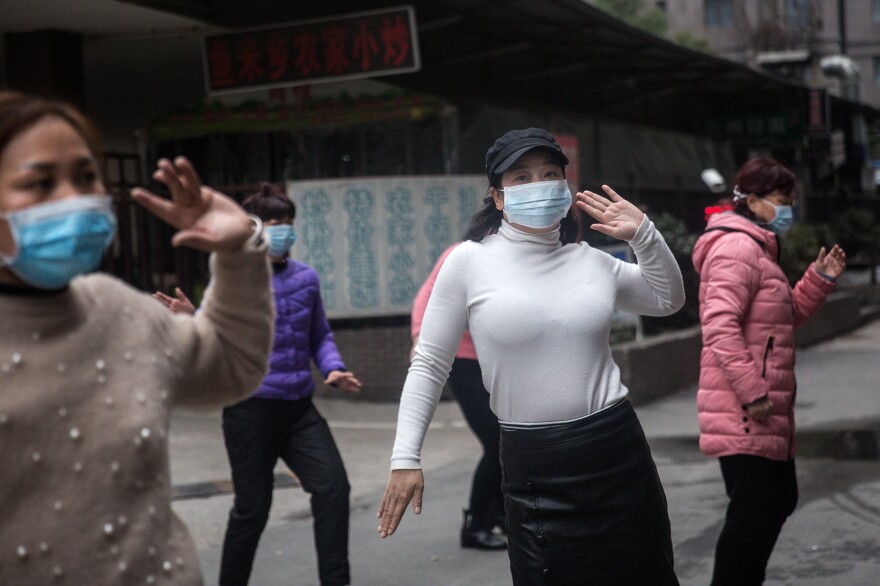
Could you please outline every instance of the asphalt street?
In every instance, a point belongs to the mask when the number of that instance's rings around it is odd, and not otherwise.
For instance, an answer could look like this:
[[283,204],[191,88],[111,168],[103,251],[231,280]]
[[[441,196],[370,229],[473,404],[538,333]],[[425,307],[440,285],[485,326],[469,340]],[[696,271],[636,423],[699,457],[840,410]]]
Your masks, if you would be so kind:
[[[798,352],[798,474],[801,496],[797,510],[784,527],[768,568],[767,585],[814,586],[835,585],[870,586],[880,583],[880,322],[876,320],[851,333]],[[408,513],[396,535],[384,540],[377,536],[375,513],[386,481],[396,415],[396,404],[324,398],[315,402],[329,422],[347,467],[352,489],[350,552],[353,585],[509,585],[507,554],[459,549],[458,540],[462,508],[466,503],[471,473],[479,454],[479,445],[468,430],[455,402],[442,402],[438,408],[423,451],[426,486],[424,510],[419,517]],[[709,583],[715,542],[722,524],[726,501],[718,463],[701,455],[697,448],[695,388],[637,407],[666,490],[673,532],[677,571],[682,585],[704,585]],[[232,496],[227,491],[229,474],[217,412],[180,411],[173,417],[171,438],[172,479],[181,496],[204,491],[205,498],[179,498],[173,507],[189,527],[198,547],[207,585],[216,583],[223,534]],[[275,489],[273,511],[259,548],[251,585],[318,585],[307,495],[291,482]],[[288,479],[282,465],[275,469],[281,479]]]

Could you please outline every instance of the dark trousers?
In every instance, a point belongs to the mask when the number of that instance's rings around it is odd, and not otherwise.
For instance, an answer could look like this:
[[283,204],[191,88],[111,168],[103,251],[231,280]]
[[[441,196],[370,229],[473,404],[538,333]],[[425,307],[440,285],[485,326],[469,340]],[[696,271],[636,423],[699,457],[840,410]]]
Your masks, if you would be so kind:
[[304,490],[310,494],[320,581],[323,586],[349,584],[348,543],[349,519],[349,484],[344,466],[327,424],[309,399],[290,401],[252,398],[223,410],[223,429],[236,497],[230,514],[221,558],[220,585],[247,585],[260,536],[268,519],[273,495],[274,467],[279,457],[296,474]]
[[491,410],[489,402],[490,395],[483,385],[481,371],[478,360],[456,358],[453,363],[449,379],[449,384],[469,426],[483,447],[483,454],[476,467],[472,480],[469,504],[469,509],[478,528],[492,526],[503,514],[503,503],[501,491],[501,483],[502,473],[499,455],[500,427],[497,418]]
[[573,586],[678,586],[674,570],[671,531],[665,494],[641,426],[630,403],[623,400],[612,407],[577,421],[531,429],[502,429],[502,462],[508,548],[513,584],[519,586],[550,584]]
[[753,455],[734,455],[719,458],[727,495],[730,499],[723,528],[716,547],[715,563],[712,582],[712,586],[749,586],[763,584],[766,566],[785,520],[796,508],[798,493],[794,460],[776,461]]

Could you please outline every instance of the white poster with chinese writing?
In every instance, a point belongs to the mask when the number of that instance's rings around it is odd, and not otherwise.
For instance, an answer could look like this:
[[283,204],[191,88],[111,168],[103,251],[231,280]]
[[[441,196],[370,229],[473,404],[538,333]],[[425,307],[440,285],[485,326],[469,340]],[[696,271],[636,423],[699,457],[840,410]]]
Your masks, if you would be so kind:
[[294,227],[299,238],[291,251],[292,257],[313,267],[319,274],[323,301],[328,316],[334,318],[384,316],[408,314],[415,294],[441,253],[451,244],[461,239],[473,214],[482,204],[488,185],[485,176],[431,176],[345,179],[287,182],[287,194],[298,207]]

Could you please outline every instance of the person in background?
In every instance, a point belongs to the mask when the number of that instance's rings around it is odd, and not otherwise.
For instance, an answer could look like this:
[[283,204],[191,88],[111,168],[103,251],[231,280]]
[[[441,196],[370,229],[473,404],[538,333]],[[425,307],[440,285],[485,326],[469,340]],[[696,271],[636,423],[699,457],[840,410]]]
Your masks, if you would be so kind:
[[693,252],[693,263],[700,276],[699,304],[703,343],[697,399],[701,450],[709,457],[718,457],[729,501],[724,526],[717,542],[712,585],[749,586],[763,584],[766,566],[785,520],[794,511],[798,497],[795,464],[795,330],[820,308],[847,264],[844,252],[836,244],[828,253],[824,247],[793,289],[779,265],[780,238],[792,224],[792,206],[796,196],[796,178],[790,170],[771,158],[757,158],[747,161],[735,175],[734,210],[710,216],[705,233],[698,239]]
[[438,274],[422,323],[419,343],[402,392],[390,477],[377,513],[379,536],[393,536],[410,501],[419,515],[424,488],[420,452],[429,423],[466,327],[471,332],[492,408],[501,424],[501,452],[508,552],[514,585],[536,584],[549,580],[559,584],[677,584],[665,495],[650,450],[610,352],[609,337],[614,309],[663,316],[679,310],[685,298],[678,264],[657,229],[641,211],[606,185],[602,196],[588,191],[577,193],[577,206],[596,220],[591,228],[631,244],[639,264],[626,263],[583,243],[564,172],[568,160],[552,135],[544,129],[532,128],[504,133],[487,152],[485,162],[490,191],[483,208],[474,215],[464,242],[449,254]]
[[[506,540],[503,536],[503,504],[501,490],[501,467],[499,457],[500,425],[489,404],[489,395],[482,383],[482,376],[473,341],[467,331],[463,336],[450,371],[449,384],[468,424],[481,443],[483,454],[478,463],[472,479],[468,510],[463,511],[464,519],[460,534],[460,547],[490,550],[506,549]],[[415,296],[411,314],[411,330],[413,342],[410,359],[414,357],[424,313],[439,271],[449,253],[461,243],[456,243],[441,254],[431,272]]]
[[[360,391],[361,383],[345,366],[336,347],[321,301],[318,276],[314,269],[289,257],[289,250],[297,239],[292,225],[296,214],[295,204],[274,185],[263,183],[258,191],[243,201],[243,208],[262,219],[269,245],[268,253],[274,273],[272,279],[276,311],[275,336],[268,374],[251,397],[223,410],[223,431],[232,474],[235,495],[223,547],[219,583],[223,585],[242,585],[248,582],[260,537],[268,519],[272,501],[275,465],[279,457],[298,478],[304,490],[310,494],[320,581],[323,586],[349,585],[350,571],[348,559],[349,495],[350,489],[344,465],[327,423],[312,402],[315,386],[311,371],[311,360],[317,365],[327,384],[351,392]],[[157,292],[155,296],[173,311],[194,312],[193,303],[177,288],[174,298]]]
[[230,404],[250,394],[265,374],[272,336],[273,312],[268,267],[259,221],[250,218],[232,199],[203,185],[187,159],[159,160],[153,178],[170,189],[171,201],[137,187],[133,199],[178,230],[171,242],[211,253],[212,276],[201,312],[196,317],[171,315],[146,295],[105,274],[93,273],[114,236],[116,220],[102,173],[102,153],[94,128],[84,115],[68,104],[13,92],[0,92],[0,469],[0,584],[112,584],[121,583],[195,585],[203,583],[195,544],[170,506],[168,434],[171,407]]

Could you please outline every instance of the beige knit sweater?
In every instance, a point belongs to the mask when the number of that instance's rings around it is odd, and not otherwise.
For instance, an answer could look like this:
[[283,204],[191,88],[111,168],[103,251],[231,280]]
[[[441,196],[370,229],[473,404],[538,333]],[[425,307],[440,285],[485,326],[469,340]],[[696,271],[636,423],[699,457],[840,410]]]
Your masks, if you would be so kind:
[[213,282],[196,317],[172,314],[160,303],[109,276],[97,274],[75,279],[65,293],[41,297],[0,294],[0,585],[62,584],[83,585],[136,584],[202,584],[197,552],[187,530],[171,510],[168,447],[169,414],[173,405],[219,405],[245,398],[263,378],[272,341],[273,311],[268,263],[264,249],[212,255]]

